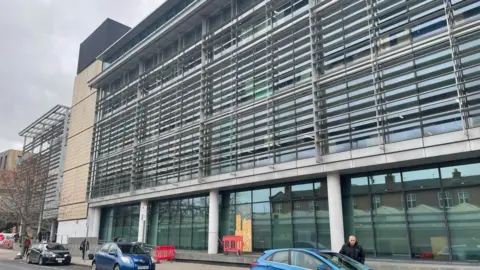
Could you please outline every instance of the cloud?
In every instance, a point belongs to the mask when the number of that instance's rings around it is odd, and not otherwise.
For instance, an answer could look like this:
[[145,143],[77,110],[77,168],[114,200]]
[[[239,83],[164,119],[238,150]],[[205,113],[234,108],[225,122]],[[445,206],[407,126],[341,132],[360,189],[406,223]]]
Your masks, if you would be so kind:
[[79,44],[108,17],[132,27],[161,4],[165,0],[84,0],[80,1],[64,0],[24,0],[20,1],[0,1],[0,32],[2,36],[0,43],[0,152],[9,148],[20,148],[24,140],[17,135],[20,131],[57,104],[70,106],[73,87],[73,82],[76,72]]

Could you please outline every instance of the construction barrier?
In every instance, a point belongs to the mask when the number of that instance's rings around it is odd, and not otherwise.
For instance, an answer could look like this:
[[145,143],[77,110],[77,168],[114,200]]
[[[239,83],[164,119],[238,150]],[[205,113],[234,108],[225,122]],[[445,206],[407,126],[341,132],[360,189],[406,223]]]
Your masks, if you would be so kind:
[[223,250],[226,255],[230,252],[235,252],[238,256],[243,250],[244,244],[242,236],[223,236],[222,243],[223,241]]
[[14,239],[14,235],[16,234],[8,233],[0,233],[0,248],[7,249],[12,249],[15,240]]
[[157,246],[155,250],[155,257],[157,262],[160,261],[172,261],[175,257],[175,246]]
[[5,240],[3,243],[3,248],[6,249],[13,249],[14,242],[15,241],[11,239],[9,240]]

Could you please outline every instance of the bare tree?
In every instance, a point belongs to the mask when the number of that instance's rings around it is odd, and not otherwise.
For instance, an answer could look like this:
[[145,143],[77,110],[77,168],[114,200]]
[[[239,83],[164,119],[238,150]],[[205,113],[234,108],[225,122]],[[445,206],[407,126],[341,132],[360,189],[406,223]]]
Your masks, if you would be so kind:
[[[16,170],[12,172],[4,171],[0,173],[0,184],[4,192],[0,197],[0,211],[7,215],[12,215],[21,224],[19,233],[21,243],[23,243],[27,228],[38,227],[38,221],[43,210],[45,189],[48,182],[48,167],[43,166],[45,161],[41,155],[32,155],[17,166]],[[24,247],[22,244],[22,255],[24,252]]]

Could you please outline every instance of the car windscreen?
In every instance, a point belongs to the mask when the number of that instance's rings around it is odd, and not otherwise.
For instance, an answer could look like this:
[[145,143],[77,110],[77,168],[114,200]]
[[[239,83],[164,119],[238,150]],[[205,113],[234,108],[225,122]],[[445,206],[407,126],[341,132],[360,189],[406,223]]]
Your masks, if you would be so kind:
[[364,265],[348,257],[341,254],[335,253],[323,252],[319,252],[319,255],[326,259],[335,266],[343,270],[365,270]]
[[59,244],[48,244],[44,247],[48,250],[67,250],[63,245]]
[[140,246],[136,244],[121,244],[123,245],[118,245],[119,248],[123,254],[147,254],[147,252]]

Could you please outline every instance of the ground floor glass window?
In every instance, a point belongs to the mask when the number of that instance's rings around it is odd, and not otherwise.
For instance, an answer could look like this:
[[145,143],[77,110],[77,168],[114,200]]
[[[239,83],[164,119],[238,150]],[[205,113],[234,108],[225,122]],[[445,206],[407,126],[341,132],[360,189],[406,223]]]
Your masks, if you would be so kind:
[[227,235],[235,235],[243,237],[245,244],[244,252],[255,251],[262,251],[266,249],[296,247],[301,248],[330,248],[330,236],[326,180],[322,179],[298,184],[278,186],[233,192],[226,192],[222,193],[220,220],[220,237]]
[[342,178],[342,191],[345,237],[354,234],[369,256],[376,257],[407,258],[443,261],[461,261],[480,260],[480,211],[480,162],[476,160],[465,160],[460,162],[433,165],[422,168],[406,168],[380,173],[372,172],[361,175],[350,176]]

